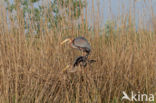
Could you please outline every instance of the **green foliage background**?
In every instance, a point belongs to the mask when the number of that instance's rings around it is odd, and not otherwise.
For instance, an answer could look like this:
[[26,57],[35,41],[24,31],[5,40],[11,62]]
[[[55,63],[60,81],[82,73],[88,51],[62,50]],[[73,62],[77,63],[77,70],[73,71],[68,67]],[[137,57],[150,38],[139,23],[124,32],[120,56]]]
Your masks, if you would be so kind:
[[[82,13],[83,8],[85,8],[86,4],[84,1],[80,0],[53,0],[48,3],[45,6],[43,3],[39,3],[42,1],[40,0],[15,0],[12,2],[8,1],[10,0],[5,0],[7,10],[12,13],[13,16],[9,19],[15,21],[17,17],[17,11],[18,9],[22,10],[25,22],[25,28],[28,32],[31,24],[30,25],[30,21],[33,21],[35,25],[33,25],[33,28],[35,32],[39,32],[40,30],[40,24],[41,22],[45,22],[45,20],[49,20],[48,21],[46,25],[50,28],[58,28],[58,26],[62,20],[69,20],[69,19],[76,20],[81,16],[81,11]],[[66,21],[64,22],[68,23]],[[44,11],[46,10],[47,12]],[[44,31],[43,29],[42,31]],[[65,14],[62,14],[63,13]]]

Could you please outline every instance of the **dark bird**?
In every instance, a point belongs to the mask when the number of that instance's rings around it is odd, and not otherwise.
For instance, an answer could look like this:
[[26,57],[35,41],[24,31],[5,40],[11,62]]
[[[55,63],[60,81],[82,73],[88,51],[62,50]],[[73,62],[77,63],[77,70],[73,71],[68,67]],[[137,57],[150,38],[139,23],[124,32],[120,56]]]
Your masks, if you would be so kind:
[[67,38],[69,39],[65,39],[62,43],[61,41],[61,45],[65,43],[66,42],[70,43],[70,44],[72,48],[76,48],[86,53],[86,57],[88,57],[88,55],[89,55],[91,51],[91,47],[86,38],[82,37],[78,37],[74,39]]
[[86,67],[88,63],[89,64],[96,62],[96,60],[88,60],[86,56],[80,56],[76,58],[73,65],[73,68],[80,65],[82,67]]
[[79,65],[83,67],[86,67],[87,65],[87,60],[86,56],[80,56],[76,58],[74,62],[73,67],[75,67]]

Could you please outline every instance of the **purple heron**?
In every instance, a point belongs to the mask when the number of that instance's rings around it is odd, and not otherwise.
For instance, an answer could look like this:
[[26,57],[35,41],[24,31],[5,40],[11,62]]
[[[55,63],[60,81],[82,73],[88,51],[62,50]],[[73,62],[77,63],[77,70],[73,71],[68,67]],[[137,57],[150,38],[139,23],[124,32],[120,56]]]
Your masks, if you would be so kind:
[[61,41],[61,45],[67,42],[71,45],[72,48],[76,48],[80,50],[81,51],[85,52],[86,53],[86,57],[88,57],[89,53],[90,55],[91,47],[89,43],[86,38],[82,37],[76,37],[75,39],[71,39],[69,38],[65,39],[62,43]]

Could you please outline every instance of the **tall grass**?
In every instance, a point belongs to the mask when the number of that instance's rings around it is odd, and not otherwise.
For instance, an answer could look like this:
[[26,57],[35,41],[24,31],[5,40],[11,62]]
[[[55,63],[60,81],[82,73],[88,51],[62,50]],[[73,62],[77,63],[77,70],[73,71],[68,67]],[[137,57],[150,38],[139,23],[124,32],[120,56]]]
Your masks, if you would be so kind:
[[[38,34],[34,34],[33,30],[30,26],[30,33],[25,35],[24,24],[24,19],[21,11],[18,9],[17,21],[11,20],[8,25],[7,19],[10,15],[2,5],[1,9],[0,24],[0,102],[3,103],[85,103],[121,103],[122,91],[129,93],[133,91],[137,93],[155,94],[156,88],[156,49],[155,42],[156,44],[154,28],[152,30],[145,28],[141,28],[143,24],[144,20],[140,21],[137,31],[135,27],[135,18],[131,11],[127,12],[126,15],[123,11],[121,18],[114,20],[110,24],[106,25],[104,30],[100,27],[101,19],[95,20],[94,28],[90,29],[86,28],[89,24],[87,21],[83,21],[86,14],[82,14],[80,18],[81,25],[77,28],[77,23],[73,23],[74,20],[67,23],[63,19],[59,28],[47,29],[46,22],[40,21],[41,28],[44,28],[45,32],[44,33],[40,31]],[[73,73],[69,73],[63,70],[67,65],[72,64],[75,58],[81,54],[80,52],[67,46],[69,45],[60,46],[60,42],[68,36],[75,37],[79,35],[86,37],[92,46],[92,50],[89,58],[94,58],[97,62],[84,68],[79,67],[80,71]],[[92,9],[92,13],[96,13],[93,6]],[[100,13],[98,10],[98,16],[100,19]],[[86,7],[85,13],[87,13],[87,9]],[[68,25],[69,29],[65,29]],[[31,22],[33,26],[33,21],[31,21]],[[120,24],[116,23],[120,21]]]

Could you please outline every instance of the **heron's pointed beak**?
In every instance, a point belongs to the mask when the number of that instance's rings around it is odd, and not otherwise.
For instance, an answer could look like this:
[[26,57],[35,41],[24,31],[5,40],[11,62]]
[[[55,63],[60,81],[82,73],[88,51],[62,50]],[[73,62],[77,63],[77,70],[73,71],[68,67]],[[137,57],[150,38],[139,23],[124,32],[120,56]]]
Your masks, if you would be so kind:
[[65,40],[61,42],[61,46],[62,45],[67,42],[71,42],[71,39],[67,38],[69,39],[65,39]]

